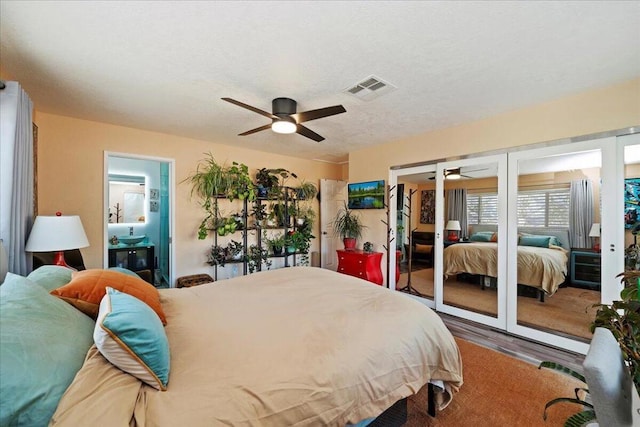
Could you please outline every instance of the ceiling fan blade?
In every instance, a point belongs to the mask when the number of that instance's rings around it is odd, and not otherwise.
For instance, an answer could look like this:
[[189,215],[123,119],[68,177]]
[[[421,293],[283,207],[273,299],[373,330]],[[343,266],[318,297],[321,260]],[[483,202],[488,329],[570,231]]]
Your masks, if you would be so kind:
[[308,128],[302,125],[298,124],[297,127],[296,133],[311,139],[317,142],[319,142],[325,139],[325,138],[314,132]]
[[263,126],[244,132],[239,134],[238,136],[244,136],[259,132],[265,130],[266,130],[271,128],[271,124],[268,124]]
[[346,109],[341,105],[337,105],[335,106],[327,107],[319,109],[306,111],[290,115],[295,119],[297,123],[300,123],[318,119],[338,114],[345,113]]
[[274,115],[273,114],[257,108],[241,102],[233,99],[231,98],[220,98],[223,100],[254,112],[269,118],[272,119],[278,119],[278,117]]

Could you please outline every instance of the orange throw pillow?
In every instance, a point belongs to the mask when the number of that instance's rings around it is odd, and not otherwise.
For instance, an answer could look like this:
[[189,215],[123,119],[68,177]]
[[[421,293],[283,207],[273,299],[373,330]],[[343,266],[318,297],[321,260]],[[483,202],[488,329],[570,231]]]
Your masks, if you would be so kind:
[[163,325],[166,325],[166,319],[161,306],[159,294],[155,287],[140,278],[115,271],[99,269],[91,269],[73,273],[71,282],[50,292],[52,294],[64,300],[95,320],[99,311],[100,302],[105,295],[107,286],[133,296],[149,305],[158,315]]

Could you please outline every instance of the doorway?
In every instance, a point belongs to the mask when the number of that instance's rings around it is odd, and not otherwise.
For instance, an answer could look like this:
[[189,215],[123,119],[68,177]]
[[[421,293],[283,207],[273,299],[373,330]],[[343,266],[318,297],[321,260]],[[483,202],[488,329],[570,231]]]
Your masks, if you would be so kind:
[[140,275],[158,288],[170,287],[174,280],[172,267],[174,258],[172,241],[173,229],[173,207],[174,169],[175,161],[171,159],[112,152],[104,152],[104,234],[105,238],[104,267],[121,267],[145,273]]

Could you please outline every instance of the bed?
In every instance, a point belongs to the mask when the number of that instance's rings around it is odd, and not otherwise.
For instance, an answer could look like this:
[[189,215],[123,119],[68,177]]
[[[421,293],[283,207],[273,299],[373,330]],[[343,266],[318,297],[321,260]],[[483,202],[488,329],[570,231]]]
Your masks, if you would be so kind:
[[[438,316],[422,304],[406,296],[352,277],[317,268],[296,267],[264,272],[189,288],[159,290],[159,299],[166,318],[165,332],[170,351],[170,368],[166,390],[161,391],[116,367],[105,358],[94,344],[85,349],[81,366],[55,406],[50,425],[88,425],[99,421],[102,425],[163,426],[183,425],[196,426],[234,425],[247,426],[301,426],[366,424],[397,402],[416,393],[427,383],[438,384],[442,391],[440,404],[443,408],[462,384],[462,363],[456,343]],[[2,374],[9,372],[2,359]],[[3,321],[3,341],[7,323]],[[80,340],[87,346],[86,336]]]
[[[545,295],[553,295],[566,278],[568,267],[568,236],[566,230],[555,230],[547,229],[541,230],[519,229],[520,234],[517,257],[518,279],[518,284],[534,288],[540,291]],[[445,248],[443,255],[444,278],[463,273],[478,275],[493,278],[497,278],[497,242],[488,237],[486,241],[482,241],[482,234],[490,236],[494,232],[474,230],[470,238],[477,236],[478,241],[472,241],[451,245]]]

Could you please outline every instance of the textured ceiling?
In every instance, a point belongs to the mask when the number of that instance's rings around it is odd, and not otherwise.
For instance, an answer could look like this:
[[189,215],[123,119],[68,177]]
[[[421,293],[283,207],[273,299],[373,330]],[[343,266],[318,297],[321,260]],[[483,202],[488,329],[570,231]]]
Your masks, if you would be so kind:
[[[452,2],[239,2],[113,2],[1,1],[0,6],[0,55],[2,70],[18,79],[40,111],[167,133],[253,149],[336,162],[346,160],[349,151],[483,118],[575,93],[627,80],[640,76],[640,2]],[[319,143],[298,135],[281,135],[266,131],[240,138],[237,134],[268,123],[269,119],[220,100],[227,96],[268,111],[275,96],[297,99],[299,112],[342,103],[348,112],[308,123],[308,127],[327,139]],[[372,74],[396,86],[397,90],[365,102],[343,91]]]

